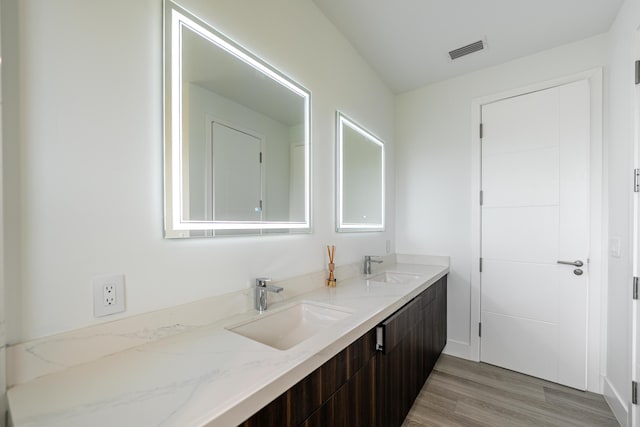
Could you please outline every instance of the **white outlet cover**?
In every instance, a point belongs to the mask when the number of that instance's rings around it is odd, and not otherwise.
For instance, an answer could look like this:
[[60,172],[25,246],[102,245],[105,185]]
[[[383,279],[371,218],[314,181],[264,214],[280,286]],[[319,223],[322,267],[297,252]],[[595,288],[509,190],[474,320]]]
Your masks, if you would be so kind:
[[[94,317],[100,317],[119,313],[125,311],[125,288],[124,286],[125,278],[123,274],[96,276],[92,278]],[[105,304],[105,286],[109,285],[114,287],[114,294],[113,296],[115,300],[113,304]]]

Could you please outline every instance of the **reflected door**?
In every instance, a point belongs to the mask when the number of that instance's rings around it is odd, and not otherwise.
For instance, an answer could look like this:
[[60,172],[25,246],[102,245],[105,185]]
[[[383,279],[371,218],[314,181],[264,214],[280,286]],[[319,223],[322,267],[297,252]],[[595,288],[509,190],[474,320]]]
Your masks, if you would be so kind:
[[260,138],[216,121],[211,123],[212,159],[213,168],[212,181],[213,194],[211,198],[212,202],[211,210],[214,214],[212,219],[216,221],[262,221],[261,144]]
[[[586,386],[587,301],[589,281],[588,258],[589,227],[588,208],[588,172],[590,129],[589,90],[587,80],[499,101],[482,107],[483,136],[482,141],[482,187],[484,198],[482,210],[481,335],[481,360],[496,365],[584,390]],[[557,262],[581,260],[583,266],[565,265]]]

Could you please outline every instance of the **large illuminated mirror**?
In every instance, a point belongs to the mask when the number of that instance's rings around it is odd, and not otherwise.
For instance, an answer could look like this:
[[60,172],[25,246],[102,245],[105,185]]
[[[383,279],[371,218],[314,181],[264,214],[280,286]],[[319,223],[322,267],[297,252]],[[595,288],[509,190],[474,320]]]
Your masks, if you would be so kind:
[[166,0],[164,17],[165,99],[165,237],[198,237],[245,234],[266,234],[310,230],[310,95],[308,91],[173,2]]
[[384,142],[343,114],[338,111],[337,118],[337,231],[342,232],[367,231],[383,231],[385,226],[385,165]]

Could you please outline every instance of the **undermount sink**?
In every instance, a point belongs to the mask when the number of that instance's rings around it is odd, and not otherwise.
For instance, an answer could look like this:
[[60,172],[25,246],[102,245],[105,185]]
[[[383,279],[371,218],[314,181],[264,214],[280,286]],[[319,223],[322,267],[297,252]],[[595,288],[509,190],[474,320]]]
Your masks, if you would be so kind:
[[230,331],[235,333],[280,350],[286,350],[298,344],[338,321],[348,317],[353,313],[348,309],[339,307],[307,302],[302,302],[282,310],[271,313],[267,312],[258,319],[227,328]]
[[394,272],[386,271],[388,272],[383,272],[369,278],[368,280],[375,282],[394,284],[402,284],[407,283],[420,277],[419,275],[414,274],[410,273]]

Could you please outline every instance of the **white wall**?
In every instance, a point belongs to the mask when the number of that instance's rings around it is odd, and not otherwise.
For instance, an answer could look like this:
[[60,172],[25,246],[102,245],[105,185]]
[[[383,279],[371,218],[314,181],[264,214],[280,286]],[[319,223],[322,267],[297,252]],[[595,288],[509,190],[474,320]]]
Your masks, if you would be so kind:
[[451,255],[451,272],[449,276],[448,352],[469,357],[470,333],[477,333],[476,326],[470,328],[471,226],[471,170],[472,100],[478,98],[561,77],[604,65],[606,60],[607,35],[600,35],[446,81],[433,84],[398,96],[396,114],[396,169],[397,173],[396,240],[397,252]]
[[[111,319],[93,319],[90,281],[93,275],[122,272],[126,274],[127,316],[249,287],[256,276],[270,276],[277,280],[325,268],[325,244],[337,245],[337,264],[355,262],[365,254],[384,254],[386,239],[394,239],[393,210],[389,208],[387,232],[337,235],[334,231],[334,121],[336,108],[351,116],[389,143],[388,172],[393,177],[393,95],[310,1],[288,0],[190,0],[180,2],[214,26],[301,83],[312,92],[313,234],[284,236],[178,240],[163,240],[162,145],[162,70],[161,2],[157,0],[90,2],[83,0],[21,0],[19,18],[19,91],[11,106],[20,105],[19,138],[4,142],[12,144],[4,163],[20,166],[12,172],[6,203],[11,205],[7,218],[7,244],[19,254],[8,268],[9,341],[14,343]],[[389,191],[388,206],[394,206],[393,191]]]
[[633,191],[631,173],[633,166],[633,125],[634,63],[637,58],[635,54],[635,46],[636,30],[640,24],[640,0],[625,0],[610,31],[608,63],[609,64],[606,82],[609,88],[605,101],[608,106],[608,112],[605,117],[605,133],[607,142],[608,190],[609,199],[608,222],[610,238],[620,239],[621,245],[620,257],[609,256],[607,328],[607,357],[605,387],[605,396],[621,422],[625,425],[630,402],[631,375],[630,364],[630,289],[632,277],[632,252],[631,196]]

